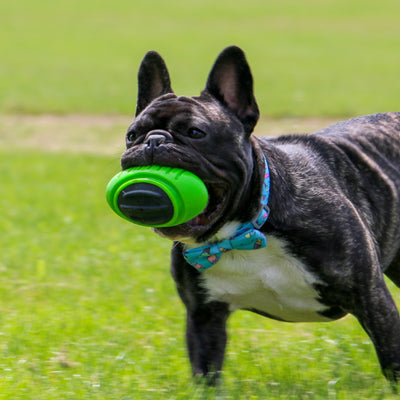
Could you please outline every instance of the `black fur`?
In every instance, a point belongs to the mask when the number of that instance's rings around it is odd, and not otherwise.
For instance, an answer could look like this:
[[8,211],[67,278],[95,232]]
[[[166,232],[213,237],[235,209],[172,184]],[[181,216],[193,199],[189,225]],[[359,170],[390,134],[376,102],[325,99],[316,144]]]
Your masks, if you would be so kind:
[[[275,138],[250,136],[259,116],[258,108],[253,93],[253,79],[243,52],[238,47],[229,47],[220,54],[211,71],[205,88],[199,97],[178,97],[171,90],[168,73],[162,58],[155,52],[147,53],[139,72],[139,91],[136,117],[128,131],[127,149],[122,158],[122,168],[139,165],[156,164],[183,168],[193,172],[205,181],[210,193],[210,203],[201,224],[188,223],[176,227],[156,229],[158,233],[175,240],[172,252],[172,272],[179,294],[187,309],[187,344],[194,375],[203,375],[214,381],[222,369],[226,340],[226,321],[230,313],[228,304],[221,301],[210,301],[200,273],[186,263],[182,255],[187,241],[204,242],[210,240],[229,221],[247,222],[255,216],[259,207],[263,177],[263,153],[268,161],[271,175],[270,216],[262,230],[268,237],[283,238],[289,252],[303,263],[311,273],[319,278],[319,283],[314,285],[320,303],[326,306],[321,314],[332,320],[349,313],[355,315],[373,342],[383,371],[388,379],[397,381],[400,373],[400,318],[396,307],[383,279],[384,272],[399,287],[400,278],[400,113],[377,114],[344,121],[309,135],[292,135]],[[149,147],[149,137],[160,133],[168,139],[156,144]],[[190,134],[193,128],[201,130],[205,136],[195,138]],[[250,310],[269,317],[280,318],[255,309]]]

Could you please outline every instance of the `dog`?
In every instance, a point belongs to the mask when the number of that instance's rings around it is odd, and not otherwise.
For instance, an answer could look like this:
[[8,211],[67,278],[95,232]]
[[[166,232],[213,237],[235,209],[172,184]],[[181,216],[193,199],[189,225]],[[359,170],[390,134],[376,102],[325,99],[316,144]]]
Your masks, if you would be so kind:
[[240,48],[231,45],[220,53],[211,70],[204,90],[196,97],[177,96],[171,88],[169,73],[162,57],[152,50],[145,55],[138,72],[138,97],[135,117],[126,134],[126,150],[121,158],[122,169],[145,165],[157,165],[182,168],[195,174],[205,182],[209,195],[208,205],[200,215],[178,226],[154,228],[156,233],[172,240],[171,269],[179,295],[186,307],[186,338],[189,357],[194,375],[205,377],[210,383],[219,380],[222,369],[227,338],[226,323],[230,314],[237,309],[248,310],[273,319],[290,322],[311,321],[332,321],[351,313],[356,317],[374,344],[383,373],[391,382],[398,382],[400,375],[400,319],[398,311],[384,280],[384,274],[400,287],[400,112],[369,115],[340,122],[309,135],[297,134],[278,137],[256,137],[251,135],[259,117],[259,111],[253,92],[253,78],[244,53]]

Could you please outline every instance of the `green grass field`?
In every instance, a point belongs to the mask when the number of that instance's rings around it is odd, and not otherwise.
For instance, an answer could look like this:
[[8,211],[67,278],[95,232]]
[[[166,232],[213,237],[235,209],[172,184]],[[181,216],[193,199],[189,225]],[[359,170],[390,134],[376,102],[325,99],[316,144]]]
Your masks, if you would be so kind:
[[286,324],[272,321],[244,312],[235,313],[230,321],[231,340],[228,348],[224,385],[217,391],[192,384],[183,338],[184,326],[184,312],[169,274],[169,242],[153,235],[149,229],[137,227],[114,216],[104,201],[104,188],[117,163],[109,157],[78,154],[47,153],[42,151],[20,151],[17,155],[1,150],[1,209],[8,211],[0,217],[2,255],[0,265],[2,276],[0,287],[0,399],[201,399],[206,398],[233,399],[245,398],[294,399],[389,399],[393,397],[388,385],[381,375],[371,343],[352,316],[331,324]]
[[[197,95],[218,52],[227,45],[237,44],[245,50],[255,75],[257,95],[264,118],[258,132],[277,133],[293,130],[312,131],[340,117],[399,109],[400,3],[396,0],[370,1],[284,0],[279,2],[250,0],[245,3],[226,1],[92,1],[62,0],[56,1],[0,1],[0,249],[0,399],[14,400],[91,399],[107,400],[154,399],[279,399],[348,400],[397,398],[381,375],[372,344],[352,316],[330,324],[284,324],[244,312],[236,312],[229,321],[230,336],[223,385],[216,390],[192,383],[184,342],[184,312],[169,274],[169,242],[154,235],[151,230],[130,224],[115,216],[105,202],[105,185],[118,169],[125,131],[135,106],[137,66],[148,49],[160,50],[168,63],[176,92]],[[389,284],[399,305],[400,291]]]
[[400,82],[397,75],[400,62],[400,2],[396,0],[381,0],[378,5],[375,0],[249,0],[244,3],[227,0],[202,0],[189,2],[182,0],[158,0],[144,1],[134,0],[98,1],[60,0],[52,3],[45,0],[21,1],[3,0],[0,4],[0,46],[1,52],[0,75],[0,110],[15,113],[87,113],[130,114],[134,108],[136,93],[136,72],[141,59],[147,50],[158,50],[165,58],[170,69],[174,89],[180,94],[197,95],[204,86],[206,77],[218,53],[226,46],[233,44],[241,46],[246,52],[255,76],[256,93],[263,116],[339,116],[398,110],[399,104]]

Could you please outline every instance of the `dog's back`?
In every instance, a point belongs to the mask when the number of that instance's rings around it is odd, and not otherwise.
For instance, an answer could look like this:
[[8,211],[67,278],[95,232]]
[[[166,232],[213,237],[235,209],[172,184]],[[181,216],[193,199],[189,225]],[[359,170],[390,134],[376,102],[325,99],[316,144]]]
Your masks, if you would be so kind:
[[346,169],[342,172],[337,170],[339,176],[352,172],[354,177],[347,186],[348,190],[352,192],[351,199],[358,207],[358,211],[362,217],[365,224],[374,235],[374,239],[379,249],[380,262],[384,269],[390,265],[400,246],[400,113],[384,113],[361,117],[338,123],[315,133],[314,135],[323,136],[326,140],[331,140],[346,156],[348,160],[348,165],[352,165],[355,169]]
[[[380,264],[393,281],[398,285],[400,284],[400,253],[396,257],[400,247],[400,113],[384,113],[355,118],[335,124],[309,135],[290,135],[273,139],[261,138],[261,144],[265,152],[271,143],[274,148],[280,150],[286,158],[287,167],[295,171],[298,178],[295,187],[298,192],[300,187],[304,187],[304,193],[294,196],[293,213],[299,214],[300,207],[311,212],[304,221],[312,221],[318,226],[317,219],[311,216],[321,209],[326,218],[330,213],[338,225],[343,226],[346,222],[346,213],[335,206],[345,201],[353,205],[364,225],[370,234],[380,260]],[[357,237],[352,237],[351,241],[357,241]],[[333,208],[326,207],[329,203]],[[287,220],[293,217],[289,214]]]

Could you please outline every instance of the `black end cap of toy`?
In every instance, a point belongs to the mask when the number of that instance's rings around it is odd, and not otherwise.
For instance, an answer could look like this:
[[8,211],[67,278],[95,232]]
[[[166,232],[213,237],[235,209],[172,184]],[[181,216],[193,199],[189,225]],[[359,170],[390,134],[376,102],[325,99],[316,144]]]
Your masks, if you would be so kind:
[[154,226],[165,224],[171,220],[174,214],[174,207],[168,195],[159,187],[155,185],[147,183],[134,183],[126,187],[119,193],[117,201],[120,211],[128,218],[143,225]]

